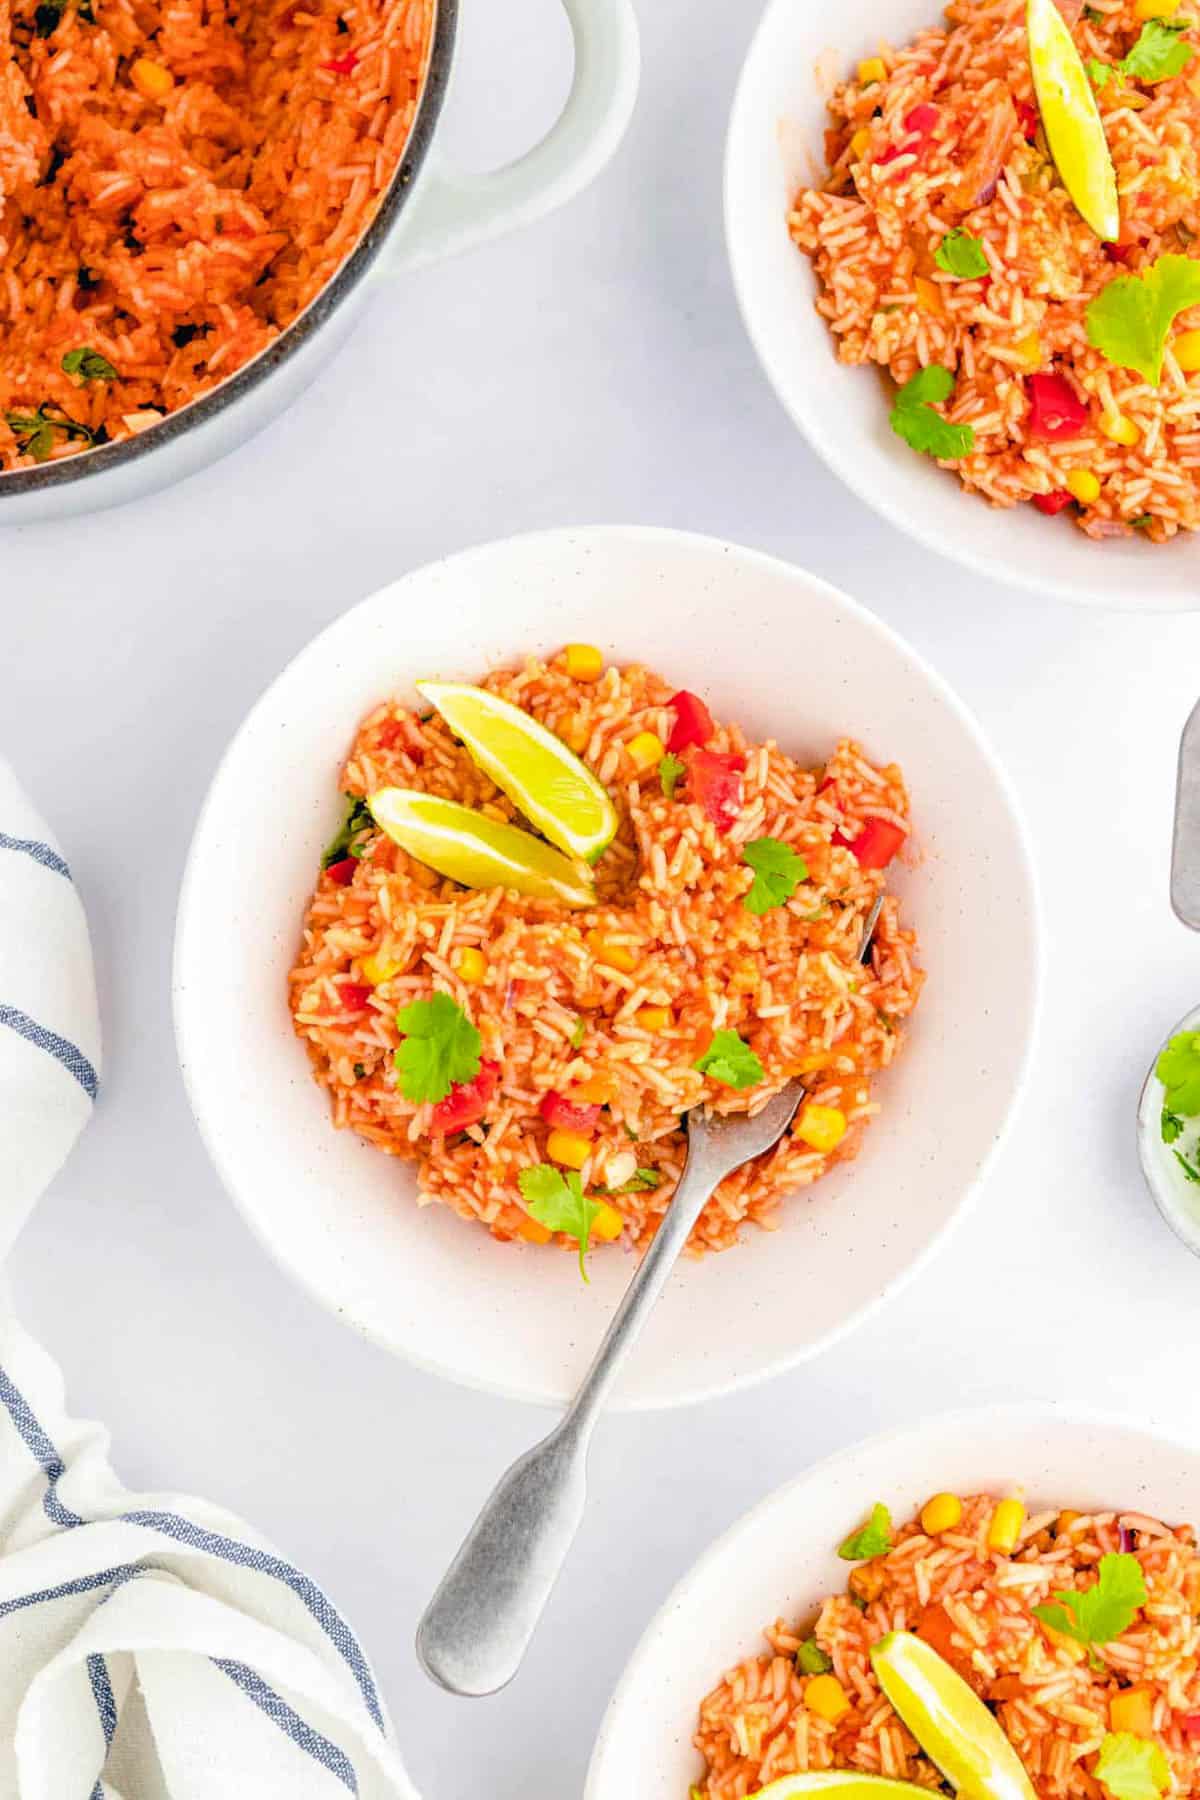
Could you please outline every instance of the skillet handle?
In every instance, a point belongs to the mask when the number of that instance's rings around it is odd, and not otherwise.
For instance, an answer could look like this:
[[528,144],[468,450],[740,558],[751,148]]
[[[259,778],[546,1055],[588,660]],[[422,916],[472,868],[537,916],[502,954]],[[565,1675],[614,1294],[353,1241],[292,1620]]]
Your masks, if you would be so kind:
[[417,180],[397,227],[394,256],[384,262],[383,273],[436,261],[533,221],[566,202],[598,175],[616,149],[628,124],[636,97],[640,67],[639,43],[632,0],[561,0],[574,38],[574,76],[563,112],[542,140],[517,160],[490,173],[470,174],[449,168],[433,153]]
[[1196,704],[1186,724],[1180,741],[1171,867],[1171,904],[1178,918],[1192,930],[1200,930],[1200,703]]

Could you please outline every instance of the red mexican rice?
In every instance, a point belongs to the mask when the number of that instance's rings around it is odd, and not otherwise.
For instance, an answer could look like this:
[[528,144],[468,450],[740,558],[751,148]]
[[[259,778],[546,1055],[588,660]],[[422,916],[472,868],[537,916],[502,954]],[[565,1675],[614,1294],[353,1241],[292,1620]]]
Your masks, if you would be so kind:
[[[963,1676],[989,1707],[1024,1764],[1037,1795],[1113,1800],[1095,1771],[1109,1734],[1128,1732],[1165,1754],[1162,1788],[1189,1795],[1200,1785],[1200,1557],[1190,1525],[1168,1526],[1138,1513],[1082,1513],[1054,1508],[1028,1514],[1016,1500],[938,1495],[894,1536],[894,1549],[858,1564],[849,1578],[849,1591],[831,1596],[802,1620],[777,1620],[765,1634],[770,1650],[733,1666],[702,1703],[695,1740],[706,1769],[693,1794],[703,1800],[743,1800],[765,1784],[798,1771],[846,1768],[901,1779],[944,1793],[943,1778],[882,1694],[868,1651],[892,1630],[915,1632]],[[1117,1635],[1087,1645],[1043,1622],[1032,1609],[1095,1586],[1105,1556],[1137,1559],[1146,1596]]]
[[322,288],[363,232],[394,173],[414,117],[430,40],[433,0],[28,0],[0,0],[0,472],[138,433],[223,380],[271,342]]
[[[806,1113],[776,1150],[725,1181],[702,1215],[691,1244],[697,1252],[732,1246],[744,1219],[770,1226],[779,1200],[852,1153],[876,1110],[871,1078],[897,1055],[922,981],[883,868],[863,867],[850,847],[868,827],[900,846],[908,833],[908,799],[899,769],[874,767],[855,743],[843,740],[815,771],[703,713],[712,734],[708,751],[682,751],[680,787],[669,799],[658,769],[638,769],[629,746],[653,732],[666,744],[674,722],[672,686],[641,666],[598,668],[598,680],[573,679],[562,657],[489,675],[482,684],[558,734],[604,784],[619,814],[618,834],[595,868],[597,904],[582,910],[497,889],[472,891],[440,878],[371,826],[320,880],[309,905],[289,991],[294,1023],[331,1098],[334,1118],[389,1154],[417,1160],[420,1201],[440,1201],[504,1239],[548,1240],[552,1234],[525,1211],[518,1174],[548,1159],[547,1097],[587,1103],[592,1135],[576,1165],[589,1192],[609,1197],[610,1237],[643,1247],[672,1196],[686,1150],[680,1114],[702,1100],[722,1111],[756,1109],[797,1072],[809,1077],[810,1121],[840,1119],[841,1140],[822,1152],[801,1136]],[[348,796],[366,796],[390,786],[421,789],[511,821],[518,815],[436,715],[420,717],[387,699],[363,721],[341,775]],[[453,997],[473,1024],[498,1077],[479,1122],[456,1134],[437,1130],[431,1106],[406,1101],[396,1082],[397,1010],[438,990]],[[769,835],[802,855],[808,873],[790,898],[757,916],[743,904],[753,875],[742,859],[746,845]],[[762,1063],[762,1080],[747,1093],[709,1078],[694,1067],[719,1029],[737,1032]],[[720,828],[696,794],[698,760],[737,772],[735,806]],[[856,962],[865,919],[878,895],[885,894],[868,965]]]
[[[1044,513],[1065,510],[1092,537],[1127,536],[1135,530],[1157,542],[1200,524],[1200,307],[1177,314],[1157,385],[1089,343],[1087,306],[1114,278],[1150,272],[1161,255],[1190,256],[1200,228],[1200,61],[1195,61],[1193,24],[1168,0],[1060,0],[1072,37],[1091,74],[1117,179],[1120,238],[1104,244],[1076,210],[1049,154],[1032,83],[1023,0],[951,0],[946,27],[924,30],[900,50],[882,44],[832,96],[827,178],[796,196],[789,226],[796,244],[813,259],[819,285],[818,308],[830,323],[842,361],[882,365],[901,386],[927,365],[941,364],[955,377],[941,415],[975,433],[967,453],[932,452],[970,490],[1003,507],[1030,500]],[[1140,77],[1120,67],[1147,29],[1172,73]],[[945,241],[965,248],[964,232],[978,247],[956,271]]]

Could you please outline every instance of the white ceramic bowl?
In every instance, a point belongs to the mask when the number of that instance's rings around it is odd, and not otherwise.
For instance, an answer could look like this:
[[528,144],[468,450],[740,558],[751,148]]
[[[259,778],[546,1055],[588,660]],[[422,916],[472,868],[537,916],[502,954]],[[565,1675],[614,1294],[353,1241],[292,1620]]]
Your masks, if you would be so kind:
[[1181,1032],[1200,1030],[1200,1008],[1194,1008],[1173,1026],[1156,1050],[1140,1094],[1137,1119],[1137,1138],[1139,1158],[1146,1184],[1164,1220],[1179,1239],[1196,1255],[1200,1255],[1200,1188],[1190,1182],[1178,1165],[1171,1148],[1162,1140],[1161,1121],[1165,1091],[1156,1073],[1158,1055],[1172,1037]]
[[786,218],[795,191],[824,171],[822,136],[828,121],[825,102],[833,84],[885,39],[897,46],[942,18],[937,0],[842,0],[833,10],[792,0],[769,0],[743,69],[729,126],[725,170],[726,234],[734,281],[749,336],[780,399],[811,445],[862,501],[927,547],[988,577],[1084,604],[1179,612],[1200,606],[1200,564],[1195,546],[1183,535],[1160,547],[1139,538],[1095,544],[1063,519],[1048,519],[1029,506],[1000,510],[962,491],[955,477],[907,447],[890,429],[883,387],[870,369],[838,363],[830,330],[814,309],[816,286],[810,264],[789,239]]
[[1174,1521],[1195,1520],[1200,1512],[1200,1451],[1131,1423],[1034,1406],[1003,1406],[950,1414],[860,1443],[829,1458],[777,1492],[734,1525],[680,1582],[644,1635],[608,1708],[591,1765],[584,1800],[678,1800],[703,1771],[691,1742],[699,1702],[730,1665],[763,1649],[762,1627],[778,1617],[804,1619],[827,1594],[844,1591],[847,1565],[836,1557],[835,1545],[883,1498],[897,1520],[911,1516],[931,1493],[1026,1490],[1031,1508],[1055,1503],[1084,1509],[1118,1506]]
[[629,1406],[666,1405],[723,1391],[787,1367],[828,1343],[880,1301],[929,1252],[984,1171],[1009,1117],[1026,1065],[1038,991],[1039,943],[1031,861],[1005,778],[958,700],[884,625],[832,588],[788,565],[715,541],[653,530],[612,528],[529,536],[477,549],[408,575],[340,618],[293,661],[250,713],[219,768],[198,824],[182,889],[174,963],[177,1043],[196,1119],[223,1180],[263,1240],[299,1281],[343,1318],[393,1350],[464,1382],[547,1403],[562,1400],[577,1381],[628,1280],[631,1264],[619,1252],[593,1256],[591,1286],[581,1285],[575,1260],[552,1249],[500,1244],[444,1208],[413,1206],[413,1169],[330,1127],[326,1101],[289,1026],[285,982],[321,852],[342,817],[337,774],[360,717],[380,698],[425,675],[472,679],[488,668],[574,640],[597,641],[612,658],[645,661],[799,755],[818,762],[841,732],[858,733],[871,753],[901,762],[910,781],[923,860],[895,877],[919,939],[928,982],[905,1053],[877,1088],[885,1109],[859,1157],[787,1207],[778,1233],[750,1230],[737,1250],[680,1268],[639,1346],[620,1398]]

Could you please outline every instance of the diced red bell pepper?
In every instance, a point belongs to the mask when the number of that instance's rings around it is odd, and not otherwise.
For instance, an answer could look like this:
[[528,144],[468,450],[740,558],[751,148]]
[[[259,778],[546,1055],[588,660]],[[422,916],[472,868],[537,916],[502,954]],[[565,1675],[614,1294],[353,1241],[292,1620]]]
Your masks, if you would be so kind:
[[542,1099],[539,1109],[542,1117],[554,1128],[589,1135],[594,1132],[602,1110],[599,1104],[573,1103],[557,1091],[551,1090]]
[[449,1094],[433,1108],[430,1129],[433,1134],[453,1133],[480,1122],[499,1082],[500,1068],[497,1062],[481,1059],[479,1073],[470,1081],[453,1085]]
[[360,60],[359,55],[354,49],[350,49],[341,56],[322,62],[321,67],[340,76],[348,76],[353,72]]
[[1022,100],[1016,103],[1018,126],[1026,141],[1031,143],[1035,140],[1040,121],[1038,109],[1029,101]]
[[1051,516],[1056,515],[1072,503],[1073,497],[1068,490],[1058,490],[1045,494],[1032,495],[1032,504],[1042,513]]
[[742,776],[746,765],[746,758],[738,753],[725,753],[700,749],[693,752],[688,764],[688,791],[722,835],[729,832],[737,821],[743,802]]
[[849,848],[862,868],[880,871],[889,864],[905,841],[905,833],[890,821],[869,817],[858,836],[849,841],[840,831],[835,833],[832,842]]
[[1182,1729],[1186,1735],[1192,1738],[1200,1736],[1200,1711],[1193,1711],[1181,1716],[1180,1721]]
[[370,985],[354,983],[343,983],[338,990],[338,996],[343,1009],[358,1012],[366,1011],[373,990]]
[[906,132],[914,133],[922,137],[928,137],[936,126],[940,115],[938,106],[928,102],[916,104],[904,117],[902,123]]
[[1103,252],[1109,260],[1122,265],[1126,264],[1133,253],[1139,247],[1135,242],[1124,243],[1105,241],[1102,246]]
[[704,745],[713,736],[714,727],[712,717],[705,703],[693,693],[682,689],[674,695],[668,705],[675,711],[675,722],[670,733],[667,749],[675,755],[687,747]]
[[1077,436],[1087,423],[1088,409],[1067,380],[1057,373],[1037,373],[1026,378],[1031,405],[1029,427],[1031,435],[1044,441],[1056,441]]
[[876,158],[878,164],[885,165],[906,154],[914,154],[919,160],[927,148],[940,116],[939,108],[931,103],[925,102],[912,107],[902,120],[902,127],[906,135],[896,144],[890,146]]
[[346,886],[351,883],[357,866],[356,858],[348,856],[329,865],[326,872],[335,883],[340,886]]

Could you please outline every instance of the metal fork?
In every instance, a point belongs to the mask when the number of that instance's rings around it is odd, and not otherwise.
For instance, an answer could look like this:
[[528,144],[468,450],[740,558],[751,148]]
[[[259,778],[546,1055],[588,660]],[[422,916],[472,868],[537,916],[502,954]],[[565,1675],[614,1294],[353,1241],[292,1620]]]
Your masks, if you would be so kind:
[[[416,1650],[424,1672],[443,1687],[464,1697],[494,1694],[516,1675],[582,1520],[586,1502],[586,1460],[590,1439],[601,1409],[702,1210],[720,1181],[748,1160],[773,1148],[792,1121],[804,1092],[804,1081],[793,1080],[753,1116],[710,1117],[698,1108],[687,1116],[688,1152],[676,1193],[632,1280],[567,1413],[551,1433],[514,1463],[490,1496],[433,1597],[417,1629]],[[882,900],[877,900],[868,916],[859,953],[860,962],[867,961]]]

